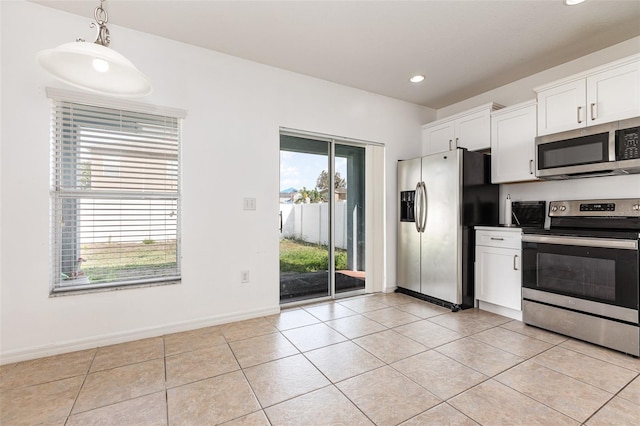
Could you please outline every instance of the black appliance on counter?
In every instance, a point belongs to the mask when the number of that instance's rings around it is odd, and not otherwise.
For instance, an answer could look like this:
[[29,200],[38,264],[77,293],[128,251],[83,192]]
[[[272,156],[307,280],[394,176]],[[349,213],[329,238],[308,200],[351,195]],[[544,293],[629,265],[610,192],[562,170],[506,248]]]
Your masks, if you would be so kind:
[[519,227],[543,228],[545,223],[546,213],[546,201],[514,201],[512,204],[512,222],[514,226]]
[[639,321],[640,299],[640,199],[579,200],[575,201],[552,201],[549,205],[550,227],[546,229],[523,228],[522,249],[523,321],[528,324],[560,333],[640,357],[640,326]]

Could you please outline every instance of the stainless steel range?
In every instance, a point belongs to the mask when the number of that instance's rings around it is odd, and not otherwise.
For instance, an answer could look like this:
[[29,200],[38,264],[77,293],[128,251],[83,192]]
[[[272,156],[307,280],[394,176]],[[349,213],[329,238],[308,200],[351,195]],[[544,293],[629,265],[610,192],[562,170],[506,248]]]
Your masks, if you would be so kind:
[[525,323],[614,349],[636,356],[640,356],[639,295],[640,280],[639,276],[640,264],[640,199],[583,200],[573,201],[552,201],[549,205],[550,229],[524,229],[522,274],[523,286],[523,319]]

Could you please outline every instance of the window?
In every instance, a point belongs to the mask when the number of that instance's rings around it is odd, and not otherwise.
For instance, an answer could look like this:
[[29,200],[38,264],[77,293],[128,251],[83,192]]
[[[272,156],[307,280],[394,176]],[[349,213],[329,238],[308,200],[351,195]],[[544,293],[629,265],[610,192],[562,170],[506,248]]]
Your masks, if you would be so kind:
[[51,181],[52,229],[52,292],[175,282],[180,281],[180,144],[183,113],[168,114],[151,112],[159,108],[129,103],[106,100],[49,89],[48,93],[52,101],[52,177]]

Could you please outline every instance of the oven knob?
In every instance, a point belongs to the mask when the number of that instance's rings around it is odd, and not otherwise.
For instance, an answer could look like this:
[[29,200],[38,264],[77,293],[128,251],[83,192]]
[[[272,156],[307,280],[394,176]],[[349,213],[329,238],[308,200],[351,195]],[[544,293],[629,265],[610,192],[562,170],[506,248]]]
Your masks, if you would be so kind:
[[565,211],[566,210],[566,206],[561,206],[560,209],[561,211]]
[[555,206],[552,206],[551,210],[555,212],[556,211],[558,210],[558,207],[554,205]]
[[633,210],[640,211],[640,204],[636,204],[632,206]]

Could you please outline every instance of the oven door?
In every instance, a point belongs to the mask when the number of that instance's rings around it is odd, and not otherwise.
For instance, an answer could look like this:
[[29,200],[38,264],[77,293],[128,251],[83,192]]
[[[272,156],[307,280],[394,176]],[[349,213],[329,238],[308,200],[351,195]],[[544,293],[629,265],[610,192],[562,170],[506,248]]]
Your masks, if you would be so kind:
[[639,259],[638,240],[634,240],[526,234],[523,237],[522,279],[524,296],[545,303],[560,305],[567,308],[604,316],[638,324]]

